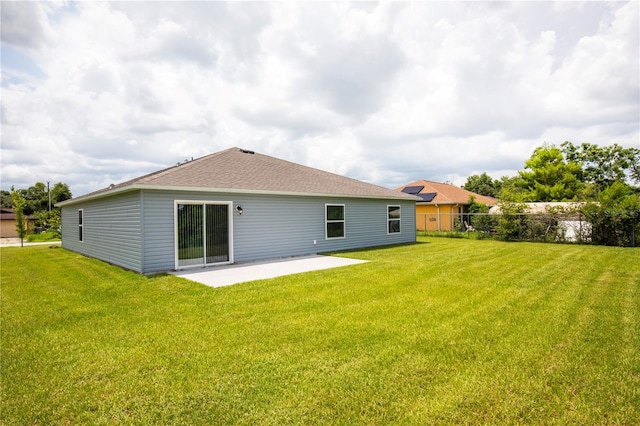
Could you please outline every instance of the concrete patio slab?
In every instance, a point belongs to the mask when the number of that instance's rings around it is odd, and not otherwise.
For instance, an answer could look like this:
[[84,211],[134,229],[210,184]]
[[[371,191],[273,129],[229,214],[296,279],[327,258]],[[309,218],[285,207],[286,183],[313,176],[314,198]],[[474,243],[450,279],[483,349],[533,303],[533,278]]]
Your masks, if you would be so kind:
[[364,260],[319,255],[304,256],[251,262],[222,266],[175,271],[171,274],[214,287],[220,287],[245,282],[325,269],[351,265],[368,262]]

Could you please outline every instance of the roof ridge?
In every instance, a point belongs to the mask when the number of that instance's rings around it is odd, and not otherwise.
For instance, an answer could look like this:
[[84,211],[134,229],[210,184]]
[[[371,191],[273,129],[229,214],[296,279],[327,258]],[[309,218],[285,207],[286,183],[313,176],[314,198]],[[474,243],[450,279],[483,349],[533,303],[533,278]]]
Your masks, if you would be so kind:
[[287,194],[298,194],[366,197],[381,198],[399,198],[415,200],[417,197],[406,194],[399,194],[394,190],[350,177],[276,157],[247,150],[236,147],[232,147],[131,179],[121,183],[73,199],[74,201],[89,198],[107,196],[115,189],[115,193],[142,188],[184,189],[189,190],[246,191],[260,193]]

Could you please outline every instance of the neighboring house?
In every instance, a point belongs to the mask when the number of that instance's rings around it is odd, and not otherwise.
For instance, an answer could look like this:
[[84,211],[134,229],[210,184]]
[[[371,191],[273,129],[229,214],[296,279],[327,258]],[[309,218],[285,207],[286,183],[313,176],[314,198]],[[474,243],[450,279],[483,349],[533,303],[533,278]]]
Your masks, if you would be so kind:
[[282,257],[382,245],[415,242],[415,196],[246,150],[231,148],[57,204],[62,209],[62,246],[67,249],[145,274],[195,266],[227,264],[242,261]]
[[[528,203],[522,203],[526,206],[523,214],[534,215],[552,215],[557,217],[557,239],[564,241],[574,242],[579,241],[590,241],[591,237],[592,227],[591,223],[586,221],[584,215],[580,214],[580,209],[587,204],[583,202],[530,202]],[[489,215],[498,215],[502,214],[502,208],[497,205],[490,208]]]
[[[16,227],[17,223],[15,210],[6,208],[0,208],[0,238],[18,238],[19,236]],[[27,229],[32,229],[36,218],[32,216],[25,216],[27,223]]]
[[453,185],[425,180],[418,180],[397,189],[397,191],[421,197],[416,203],[416,229],[420,231],[449,231],[467,228],[463,214],[468,212],[471,196],[475,198],[475,202],[493,206],[499,201],[494,198],[477,194]]

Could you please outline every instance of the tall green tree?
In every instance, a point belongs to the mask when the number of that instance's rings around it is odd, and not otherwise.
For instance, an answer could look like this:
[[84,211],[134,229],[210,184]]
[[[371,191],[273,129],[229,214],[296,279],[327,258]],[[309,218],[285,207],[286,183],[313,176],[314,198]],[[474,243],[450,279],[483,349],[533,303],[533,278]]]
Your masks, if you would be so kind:
[[19,191],[16,191],[12,186],[11,191],[12,206],[15,212],[16,216],[16,230],[21,241],[21,248],[24,244],[24,238],[27,233],[27,221],[24,212],[24,210],[27,204],[25,199]]
[[582,180],[582,168],[576,161],[565,161],[562,150],[555,146],[546,144],[535,149],[530,159],[525,162],[525,170],[519,172],[520,185],[525,191],[525,200],[545,202],[558,201],[571,201],[577,199],[584,187]]
[[485,171],[480,175],[476,174],[468,177],[466,183],[462,187],[462,188],[480,195],[483,195],[492,197],[496,197],[500,191],[501,185],[500,180],[492,179]]
[[599,192],[610,186],[615,182],[625,182],[628,184],[640,184],[640,149],[636,148],[624,148],[617,144],[606,146],[600,146],[589,143],[583,143],[578,146],[568,141],[561,143],[562,150],[567,160],[579,164],[583,170],[583,180],[587,183],[595,185]]
[[2,190],[0,190],[0,207],[3,208],[7,208],[11,209],[13,204],[12,202],[11,195],[10,191]]
[[[51,208],[53,209],[56,203],[72,198],[72,194],[67,183],[58,182],[48,188],[46,183],[38,182],[26,189],[16,190],[24,197],[26,204],[24,210],[25,215],[32,215],[41,212],[45,212],[49,210],[49,190],[51,197]],[[6,202],[5,197],[5,191],[3,191],[2,196],[3,207]]]
[[56,203],[67,200],[72,198],[72,194],[69,187],[66,183],[58,182],[53,185],[51,189],[51,199],[52,207]]
[[500,190],[497,195],[498,199],[505,202],[524,202],[526,198],[526,192],[520,183],[522,182],[519,176],[503,176],[500,180]]
[[25,213],[30,216],[36,212],[43,211],[47,211],[48,201],[48,197],[47,188],[45,184],[41,182],[38,182],[25,190],[21,191],[24,198],[26,202]]

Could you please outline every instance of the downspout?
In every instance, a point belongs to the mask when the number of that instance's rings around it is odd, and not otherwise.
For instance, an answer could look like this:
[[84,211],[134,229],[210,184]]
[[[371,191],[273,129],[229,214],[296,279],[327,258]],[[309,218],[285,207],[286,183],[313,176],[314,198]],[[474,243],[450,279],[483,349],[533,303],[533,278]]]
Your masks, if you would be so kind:
[[441,231],[440,218],[440,208],[438,204],[437,203],[435,204],[437,211],[437,227],[439,233]]

